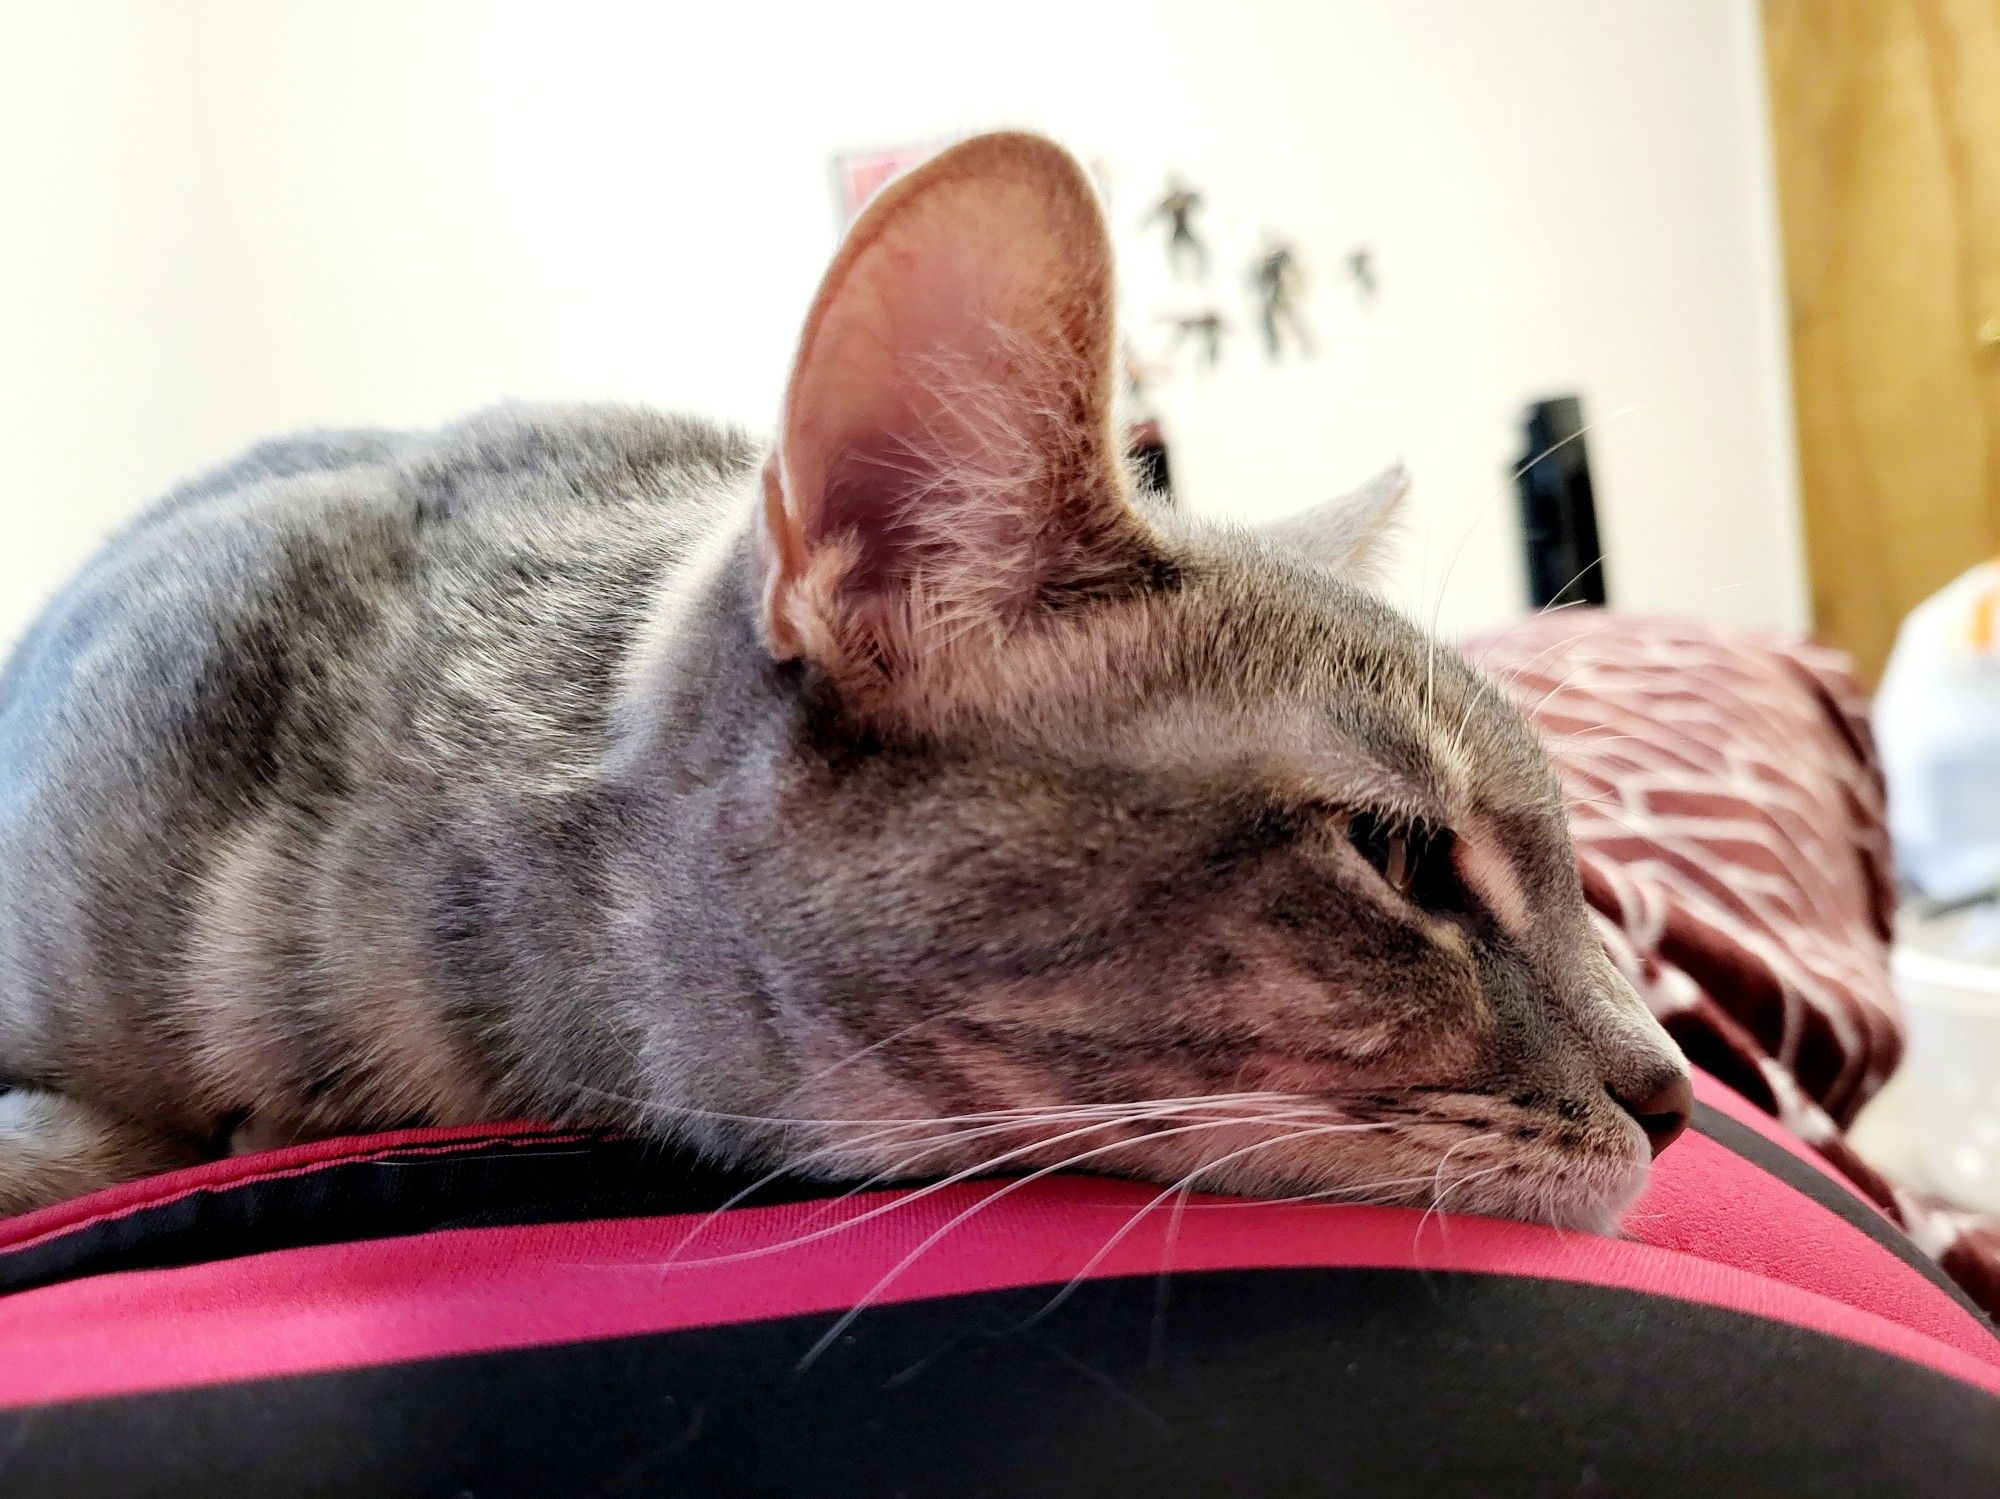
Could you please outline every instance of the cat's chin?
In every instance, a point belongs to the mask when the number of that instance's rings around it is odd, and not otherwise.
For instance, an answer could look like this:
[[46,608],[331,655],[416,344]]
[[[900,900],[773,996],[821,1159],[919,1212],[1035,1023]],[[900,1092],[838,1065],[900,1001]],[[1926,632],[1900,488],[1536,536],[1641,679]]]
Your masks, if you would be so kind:
[[1506,1219],[1609,1237],[1620,1237],[1621,1224],[1650,1181],[1650,1154],[1611,1150],[1548,1161],[1522,1157],[1502,1163],[1506,1169],[1452,1184],[1446,1174],[1425,1182],[1405,1175],[1393,1190],[1383,1190],[1389,1183],[1347,1185],[1312,1178],[1315,1172],[1283,1180],[1236,1180],[1218,1189],[1246,1197],[1285,1200],[1302,1196],[1357,1205],[1398,1206],[1425,1211]]
[[1651,1179],[1648,1161],[1621,1162],[1589,1161],[1584,1172],[1527,1172],[1510,1185],[1494,1189],[1491,1201],[1469,1201],[1457,1210],[1612,1237],[1621,1237],[1621,1225]]

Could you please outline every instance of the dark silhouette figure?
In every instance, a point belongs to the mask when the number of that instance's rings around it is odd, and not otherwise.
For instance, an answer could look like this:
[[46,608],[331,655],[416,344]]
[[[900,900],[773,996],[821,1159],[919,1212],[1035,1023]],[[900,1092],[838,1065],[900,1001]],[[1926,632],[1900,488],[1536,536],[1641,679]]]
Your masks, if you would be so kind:
[[1147,227],[1164,219],[1167,223],[1169,236],[1167,251],[1170,266],[1176,276],[1184,275],[1191,265],[1195,277],[1206,276],[1209,262],[1207,247],[1193,229],[1192,218],[1203,202],[1202,196],[1176,176],[1169,178],[1167,191],[1144,222]]
[[1177,353],[1191,338],[1197,341],[1198,357],[1203,368],[1214,369],[1219,362],[1221,344],[1228,327],[1218,312],[1210,309],[1192,315],[1169,317],[1169,321],[1176,330],[1172,349]]
[[1257,265],[1252,278],[1260,303],[1260,317],[1269,355],[1274,360],[1282,357],[1287,334],[1302,356],[1309,357],[1316,351],[1314,341],[1297,307],[1300,276],[1294,252],[1288,245],[1273,242]]
[[1355,247],[1346,258],[1349,275],[1355,285],[1364,304],[1372,303],[1378,292],[1378,284],[1375,273],[1372,251],[1366,247]]

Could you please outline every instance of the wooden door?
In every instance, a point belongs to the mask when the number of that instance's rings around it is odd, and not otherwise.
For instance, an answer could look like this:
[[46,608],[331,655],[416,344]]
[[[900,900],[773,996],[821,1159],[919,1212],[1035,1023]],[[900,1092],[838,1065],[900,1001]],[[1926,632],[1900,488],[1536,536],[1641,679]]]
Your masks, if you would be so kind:
[[1816,627],[1825,639],[1852,652],[1864,679],[1874,682],[1907,610],[1967,567],[2000,553],[2000,0],[1762,0],[1785,255],[1806,537]]

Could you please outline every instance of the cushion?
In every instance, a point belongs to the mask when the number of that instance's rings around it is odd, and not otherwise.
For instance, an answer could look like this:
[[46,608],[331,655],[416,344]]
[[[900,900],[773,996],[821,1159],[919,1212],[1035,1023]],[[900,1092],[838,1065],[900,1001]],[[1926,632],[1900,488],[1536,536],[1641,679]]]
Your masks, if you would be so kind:
[[1623,1241],[1435,1211],[1189,1198],[1106,1177],[1047,1176],[851,1192],[724,1173],[645,1143],[530,1126],[424,1131],[317,1144],[154,1178],[0,1225],[0,1447],[9,1496],[81,1493],[551,1494],[1433,1493],[2000,1492],[2000,1340],[1952,1282],[1877,1209],[1740,1096],[1704,1076],[1694,1130],[1664,1155]]

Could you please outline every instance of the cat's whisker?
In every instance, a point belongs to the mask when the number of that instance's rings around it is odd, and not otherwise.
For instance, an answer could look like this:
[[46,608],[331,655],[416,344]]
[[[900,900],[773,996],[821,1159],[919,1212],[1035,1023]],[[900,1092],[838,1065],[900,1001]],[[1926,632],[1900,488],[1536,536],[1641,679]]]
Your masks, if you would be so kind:
[[1561,608],[1568,608],[1572,604],[1586,602],[1582,600],[1573,600],[1568,604],[1558,605],[1556,601],[1562,594],[1577,583],[1592,570],[1602,565],[1605,557],[1600,553],[1556,590],[1549,603],[1535,612],[1537,618]]
[[1432,1201],[1420,1218],[1415,1231],[1414,1241],[1420,1243],[1424,1229],[1430,1218],[1441,1211],[1440,1205],[1444,1199],[1447,1190],[1441,1185],[1444,1173],[1452,1157],[1462,1149],[1500,1138],[1499,1133],[1490,1131],[1467,1137],[1447,1149],[1441,1156],[1435,1166],[1432,1174],[1433,1188]]
[[1524,715],[1532,721],[1538,715],[1546,712],[1564,691],[1568,690],[1585,671],[1607,664],[1604,658],[1592,656],[1584,659],[1574,664],[1557,683],[1532,704],[1523,708]]
[[[787,1116],[752,1114],[642,1100],[576,1083],[570,1085],[576,1092],[656,1115],[768,1126],[866,1126],[901,1123],[928,1124],[957,1121],[973,1122],[1044,1114],[1049,1108],[1114,1110],[1136,1106],[1130,1102],[1052,1106],[1032,1106],[948,1115],[912,1115],[848,1118],[824,1116]],[[1310,1096],[1292,1093],[1247,1091],[1200,1094],[1179,1098],[1140,1100],[1138,1106],[1232,1102],[1297,1103]]]
[[1572,808],[1587,808],[1626,807],[1631,804],[1615,792],[1602,795],[1582,797],[1565,797],[1566,805]]
[[1449,1211],[1444,1204],[1449,1195],[1478,1181],[1505,1171],[1515,1163],[1508,1161],[1502,1161],[1491,1166],[1462,1173],[1453,1181],[1446,1185],[1420,1219],[1413,1242],[1413,1249],[1419,1244],[1425,1224],[1434,1217],[1439,1225],[1440,1244],[1448,1246],[1449,1236]]
[[1164,1235],[1155,1287],[1153,1324],[1150,1342],[1150,1356],[1155,1365],[1164,1362],[1166,1315],[1171,1258],[1178,1241],[1183,1219],[1189,1204],[1191,1187],[1184,1184],[1180,1189]]
[[[715,1208],[690,1230],[668,1255],[665,1264],[672,1265],[686,1249],[728,1213],[775,1183],[797,1174],[801,1168],[918,1126],[901,1122],[844,1138],[794,1157],[741,1189]],[[983,1126],[969,1132],[947,1130],[896,1143],[902,1146],[917,1144],[928,1146],[926,1150],[902,1158],[898,1165],[909,1165],[940,1143],[1038,1125],[1041,1120],[1026,1119]],[[883,1179],[880,1173],[823,1204],[816,1217],[820,1217]]]
[[1463,760],[1466,755],[1466,737],[1474,716],[1482,705],[1482,691],[1488,687],[1505,702],[1504,695],[1496,684],[1488,683],[1476,688],[1467,694],[1467,703],[1454,730],[1451,740],[1453,759]]
[[1610,726],[1603,726],[1597,729],[1566,731],[1554,736],[1566,744],[1588,746],[1627,741],[1641,742],[1645,736],[1610,731]]
[[1455,1179],[1445,1185],[1438,1198],[1437,1211],[1441,1213],[1450,1211],[1444,1205],[1451,1195],[1462,1190],[1472,1183],[1506,1170],[1518,1164],[1512,1160],[1501,1160],[1489,1166],[1460,1173]]
[[1572,599],[1560,602],[1552,602],[1537,612],[1538,616],[1563,612],[1570,609],[1589,605],[1590,601],[1583,599]]
[[[1257,1123],[1269,1123],[1263,1118],[1212,1120],[1149,1133],[1144,1141],[1119,1140],[1071,1156],[1010,1181],[957,1214],[923,1240],[855,1302],[807,1352],[796,1367],[796,1373],[805,1371],[858,1319],[880,1294],[941,1240],[972,1217],[1006,1197],[1046,1177],[1072,1169],[1079,1164],[1140,1143],[1148,1143],[1196,1132]],[[1344,1127],[1333,1125],[1321,1127],[1331,1133]],[[1344,1128],[1366,1129],[1373,1126],[1359,1125]]]
[[[951,1115],[920,1115],[847,1118],[824,1116],[752,1115],[637,1099],[578,1083],[570,1085],[576,1093],[617,1104],[644,1117],[695,1119],[783,1128],[836,1127],[916,1127],[1006,1119],[1044,1119],[1054,1114],[1079,1116],[1086,1111],[1112,1112],[1132,1106],[1124,1103],[1094,1105],[1034,1106]],[[1274,1098],[1286,1098],[1291,1095],[1270,1095]]]
[[1361,1183],[1334,1186],[1309,1192],[1275,1197],[1244,1198],[1209,1204],[1190,1204],[1190,1211],[1237,1209],[1245,1207],[1273,1207],[1319,1203],[1366,1205],[1365,1195],[1391,1188],[1420,1185],[1434,1180],[1430,1172],[1416,1176],[1379,1179]]
[[[1506,671],[1506,679],[1511,681],[1535,675],[1541,663],[1554,658],[1579,642],[1569,637],[1559,637],[1527,657],[1510,659]],[[1492,646],[1470,658],[1475,664],[1483,669],[1492,653]]]
[[[1609,809],[1609,803],[1594,807],[1593,815],[1607,819],[1623,829],[1634,838],[1651,847],[1656,847],[1659,843],[1658,835],[1636,827]],[[1640,810],[1625,804],[1625,809],[1635,811]]]
[[[917,1141],[901,1142],[922,1148],[881,1169],[849,1191],[849,1196],[905,1174],[914,1162],[940,1149],[1012,1130],[1066,1122],[1089,1115],[1057,1109],[1042,1118],[1029,1118],[988,1125],[969,1130],[954,1128]],[[1172,1118],[1195,1114],[1209,1105],[1176,1105],[1156,1112],[1148,1102],[1117,1106],[1117,1113],[1101,1116],[1109,1123],[1141,1122],[1156,1117]],[[1233,1117],[1252,1119],[1272,1117],[1289,1117],[1301,1110],[1286,1107],[1272,1114],[1251,1113]]]
[[1651,402],[1637,402],[1609,413],[1602,417],[1586,423],[1576,431],[1567,435],[1531,457],[1515,470],[1512,478],[1516,481],[1542,462],[1567,446],[1610,422],[1650,408]]
[[[1436,595],[1430,625],[1430,636],[1435,638],[1451,576],[1464,549],[1479,526],[1506,495],[1506,489],[1497,490],[1467,524],[1449,558]],[[1641,402],[1623,407],[1591,421],[1528,458],[1512,473],[1511,480],[1517,481],[1541,463],[1570,444],[1609,423],[1645,409],[1649,403]]]
[[[816,1221],[858,1195],[907,1173],[917,1162],[939,1150],[1007,1132],[1097,1117],[1097,1128],[1151,1118],[1151,1100],[1134,1104],[1061,1106],[1021,1111],[1022,1116],[967,1129],[950,1117],[921,1121],[927,1125],[947,1125],[921,1137],[895,1142],[909,1153],[821,1205],[811,1221]],[[705,1217],[670,1253],[665,1263],[674,1264],[684,1250],[726,1213],[806,1164],[849,1153],[860,1146],[918,1126],[916,1121],[904,1121],[855,1136],[846,1136],[794,1158],[739,1191]],[[1173,1117],[1216,1105],[1207,1103],[1183,1104],[1168,1100],[1162,1116]],[[974,1171],[991,1170],[995,1161],[981,1163]]]
[[[1519,696],[1513,689],[1524,679],[1538,675],[1541,662],[1553,659],[1565,659],[1571,649],[1584,644],[1609,627],[1608,623],[1594,628],[1580,638],[1559,640],[1537,652],[1525,662],[1509,669],[1507,682],[1494,684],[1511,702]],[[1461,717],[1453,738],[1454,750],[1462,756],[1465,736],[1480,702],[1479,694],[1473,693]],[[1535,709],[1522,709],[1532,724],[1533,713],[1542,705],[1537,704]],[[1543,732],[1543,738],[1552,737]]]
[[[1133,1111],[1128,1105],[1125,1111],[1047,1140],[1039,1139],[984,1160],[866,1212],[858,1217],[779,1243],[719,1256],[677,1262],[678,1268],[701,1267],[737,1262],[787,1251],[858,1226],[884,1214],[911,1207],[941,1191],[994,1171],[997,1167],[1097,1131],[1179,1115],[1183,1109]],[[1246,1114],[1156,1133],[1148,1138],[1159,1138],[1197,1128],[1287,1120],[1287,1114]],[[1068,1160],[1067,1164],[1137,1143],[1131,1140],[1121,1140]],[[1035,1175],[1050,1174],[1046,1169]],[[1065,1169],[1062,1164],[1050,1170]]]
[[1178,1194],[1185,1204],[1185,1195],[1200,1177],[1234,1161],[1277,1146],[1334,1133],[1394,1127],[1390,1125],[1352,1125],[1330,1124],[1303,1128],[1240,1148],[1201,1164],[1142,1205],[1050,1300],[1018,1326],[1017,1330],[1025,1330],[1035,1325],[1058,1309],[1135,1228],[1162,1203]]
[[1548,645],[1527,658],[1509,663],[1506,673],[1508,681],[1517,682],[1540,676],[1545,665],[1568,658],[1570,653],[1582,647],[1610,629],[1617,620],[1608,618],[1580,636],[1559,636]]
[[1424,1229],[1433,1218],[1438,1222],[1441,1245],[1449,1245],[1449,1211],[1444,1205],[1450,1195],[1478,1181],[1509,1169],[1514,1163],[1510,1161],[1502,1161],[1491,1166],[1464,1172],[1439,1190],[1420,1218],[1413,1237],[1413,1249],[1420,1247]]

